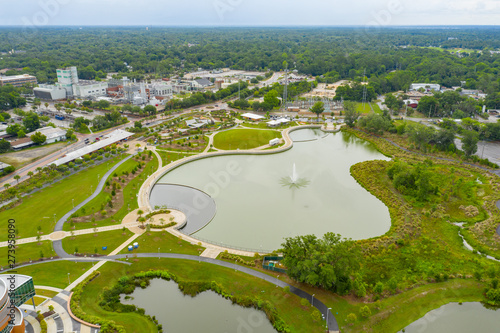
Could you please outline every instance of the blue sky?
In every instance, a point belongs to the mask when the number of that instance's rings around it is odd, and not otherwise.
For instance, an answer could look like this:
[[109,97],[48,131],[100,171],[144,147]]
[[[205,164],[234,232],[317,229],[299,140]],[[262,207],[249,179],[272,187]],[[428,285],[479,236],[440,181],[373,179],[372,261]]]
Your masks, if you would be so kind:
[[145,26],[164,25],[187,26],[199,25],[218,26],[272,26],[295,25],[341,25],[374,26],[407,25],[497,25],[500,14],[500,0],[494,0],[366,0],[347,1],[331,0],[185,0],[181,1],[163,0],[24,0],[8,1],[4,0],[1,5],[0,18],[0,25],[33,25],[37,26],[56,25],[141,25]]

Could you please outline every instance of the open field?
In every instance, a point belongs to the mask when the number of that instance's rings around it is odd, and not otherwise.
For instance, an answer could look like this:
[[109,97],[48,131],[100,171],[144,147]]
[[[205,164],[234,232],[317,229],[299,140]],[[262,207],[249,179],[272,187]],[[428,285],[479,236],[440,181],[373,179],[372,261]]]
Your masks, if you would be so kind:
[[188,242],[178,238],[166,231],[153,231],[149,233],[144,233],[134,241],[139,243],[139,248],[129,252],[127,248],[123,249],[120,253],[133,255],[135,253],[155,253],[159,251],[165,253],[178,253],[194,255],[198,255],[206,249],[201,246],[193,245]]
[[[66,252],[70,253],[74,253],[77,247],[78,249],[78,253],[83,254],[91,254],[108,255],[133,235],[133,233],[126,229],[125,231],[121,230],[106,231],[94,234],[89,234],[72,237],[67,237],[61,241]],[[107,249],[103,251],[102,247],[107,247]]]
[[53,153],[63,148],[66,144],[64,141],[40,147],[29,148],[16,152],[11,152],[0,155],[0,162],[6,163],[12,165],[17,169],[21,167]]
[[271,139],[277,138],[281,138],[282,136],[280,132],[273,130],[264,130],[242,129],[236,129],[222,132],[215,135],[214,140],[214,147],[220,149],[226,150],[245,149],[251,149],[268,144]]
[[62,260],[60,261],[49,262],[33,265],[28,267],[16,268],[17,274],[21,274],[31,276],[33,277],[34,284],[59,288],[66,288],[68,285],[68,273],[70,273],[69,277],[71,282],[76,279],[92,267],[93,263],[91,262],[74,262]]
[[[56,255],[53,249],[51,241],[44,241],[39,244],[37,243],[32,243],[17,245],[15,252],[15,256],[16,264],[20,264],[28,262],[31,260],[36,261],[40,259],[42,254],[45,259]],[[0,266],[7,266],[8,262],[7,253],[7,248],[2,248],[0,251],[3,251],[0,257]]]

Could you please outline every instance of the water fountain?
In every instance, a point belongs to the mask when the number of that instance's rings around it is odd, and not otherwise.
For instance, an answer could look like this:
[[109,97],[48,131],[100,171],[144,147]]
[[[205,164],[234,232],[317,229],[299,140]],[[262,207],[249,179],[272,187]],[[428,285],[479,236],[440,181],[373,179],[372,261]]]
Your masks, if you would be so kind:
[[294,162],[293,167],[292,174],[290,178],[291,184],[296,184],[298,180],[297,172],[296,171],[296,166]]
[[299,176],[296,169],[296,165],[297,164],[293,163],[292,172],[291,176],[281,178],[280,182],[283,186],[287,186],[290,188],[299,188],[307,186],[310,182],[305,178],[299,178]]

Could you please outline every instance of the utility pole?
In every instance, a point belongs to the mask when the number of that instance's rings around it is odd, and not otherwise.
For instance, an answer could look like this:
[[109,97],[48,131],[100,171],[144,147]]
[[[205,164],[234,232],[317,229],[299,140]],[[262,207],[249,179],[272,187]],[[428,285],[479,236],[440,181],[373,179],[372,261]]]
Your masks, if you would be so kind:
[[364,70],[363,79],[363,110],[364,112],[365,108],[365,104],[367,100],[367,90],[365,82],[366,74],[366,69]]
[[288,93],[287,95],[288,79],[288,72],[287,65],[286,63],[285,74],[285,82],[283,98],[283,111],[286,112],[287,110],[287,101]]

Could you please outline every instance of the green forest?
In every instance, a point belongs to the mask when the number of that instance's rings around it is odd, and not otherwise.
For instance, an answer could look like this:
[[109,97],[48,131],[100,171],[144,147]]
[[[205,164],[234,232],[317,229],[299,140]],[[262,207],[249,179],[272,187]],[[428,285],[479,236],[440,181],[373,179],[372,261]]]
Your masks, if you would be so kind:
[[[108,73],[119,73],[133,79],[156,78],[185,73],[199,68],[212,69],[227,67],[234,69],[272,71],[283,70],[285,60],[290,69],[295,69],[302,73],[317,76],[318,82],[334,82],[341,79],[368,80],[371,95],[407,89],[412,82],[438,83],[446,87],[459,86],[464,82],[463,88],[479,89],[489,94],[486,101],[489,108],[500,108],[500,82],[498,78],[500,63],[500,54],[489,52],[500,49],[499,27],[435,28],[392,28],[367,30],[359,28],[158,28],[148,30],[129,27],[85,27],[81,29],[70,27],[58,28],[48,27],[32,31],[19,28],[0,28],[0,53],[15,50],[22,52],[10,55],[4,54],[0,60],[0,68],[22,68],[22,72],[36,75],[40,83],[56,81],[56,68],[67,66],[77,66],[81,79],[102,79]],[[451,53],[455,48],[465,49],[469,52]]]

